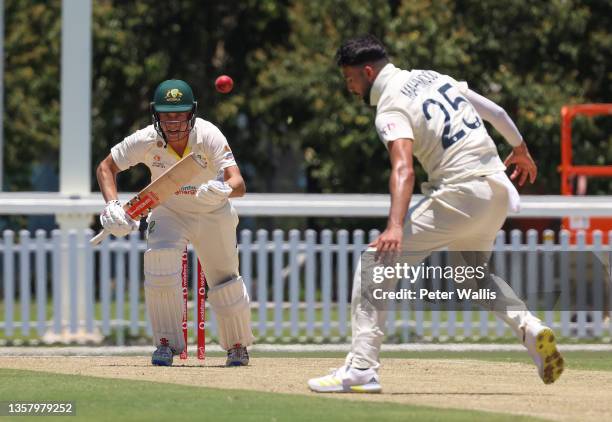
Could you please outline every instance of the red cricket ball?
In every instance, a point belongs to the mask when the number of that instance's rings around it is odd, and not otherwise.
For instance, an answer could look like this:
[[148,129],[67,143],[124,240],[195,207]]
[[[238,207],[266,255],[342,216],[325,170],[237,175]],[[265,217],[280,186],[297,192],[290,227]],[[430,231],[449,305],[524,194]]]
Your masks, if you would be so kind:
[[218,92],[226,94],[230,92],[233,88],[233,82],[232,78],[226,75],[221,75],[216,79],[215,84],[216,89]]

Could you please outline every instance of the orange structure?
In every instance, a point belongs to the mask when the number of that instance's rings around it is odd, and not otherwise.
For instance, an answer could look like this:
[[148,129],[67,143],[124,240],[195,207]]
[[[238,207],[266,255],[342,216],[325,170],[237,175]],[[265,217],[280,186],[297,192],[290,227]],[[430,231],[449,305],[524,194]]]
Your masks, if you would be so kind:
[[[562,121],[561,130],[561,164],[559,168],[561,175],[561,195],[574,195],[575,193],[572,187],[572,179],[576,179],[576,186],[582,180],[586,182],[586,176],[603,177],[612,177],[612,165],[604,165],[600,166],[588,165],[577,166],[572,164],[572,120],[578,115],[594,116],[599,115],[612,115],[612,104],[590,104],[570,105],[562,107],[561,112]],[[575,235],[577,230],[585,230],[587,243],[592,243],[592,230],[601,230],[605,233],[612,228],[612,218],[599,217],[563,218],[562,228],[570,230],[572,243],[575,243]],[[585,194],[584,190],[576,193]],[[603,236],[605,242],[608,236]]]

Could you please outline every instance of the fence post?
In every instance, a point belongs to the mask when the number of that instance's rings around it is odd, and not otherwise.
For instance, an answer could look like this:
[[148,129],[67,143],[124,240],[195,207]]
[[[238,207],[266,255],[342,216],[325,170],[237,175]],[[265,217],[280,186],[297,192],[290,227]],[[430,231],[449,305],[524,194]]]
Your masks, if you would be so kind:
[[14,332],[14,308],[15,290],[14,267],[14,232],[10,230],[5,230],[3,233],[4,242],[3,265],[4,291],[5,313],[5,336],[8,338],[12,337]]
[[284,283],[282,271],[283,267],[283,246],[284,234],[282,230],[278,229],[273,231],[273,242],[274,246],[273,255],[273,290],[274,312],[274,334],[277,340],[282,337],[283,327],[283,310],[284,288]]
[[554,234],[553,230],[545,230],[543,235],[544,241],[543,264],[544,290],[545,298],[545,322],[547,326],[554,327],[554,314],[553,310],[555,303],[555,289],[553,277],[554,277],[554,270],[553,272],[555,256],[552,251],[553,250]]
[[[436,301],[430,304],[431,314],[431,335],[433,339],[440,339],[440,318],[441,314],[439,301]],[[433,268],[441,268],[440,252],[436,252],[431,254],[429,258],[429,266]],[[441,283],[440,276],[439,278],[434,270],[433,276],[430,280],[432,291],[441,291]]]
[[53,306],[53,332],[54,336],[60,336],[62,332],[63,306],[64,299],[62,296],[63,290],[63,281],[62,276],[66,271],[62,267],[62,236],[62,232],[59,230],[53,230],[52,233],[53,244],[52,257],[53,265],[52,284]]
[[328,229],[322,230],[321,241],[322,248],[321,253],[321,291],[323,306],[323,310],[322,314],[323,320],[323,335],[326,339],[330,336],[331,328],[331,295],[332,285],[331,281],[332,273],[332,251],[331,247],[332,243],[332,232]]
[[140,235],[139,231],[132,231],[129,236],[129,253],[128,257],[129,261],[129,282],[128,287],[129,293],[130,313],[130,327],[129,331],[130,335],[135,336],[138,334],[139,330],[138,323],[139,323],[140,283],[140,252],[138,248],[138,243]]
[[538,293],[540,290],[540,282],[538,274],[539,263],[537,250],[538,234],[537,230],[529,229],[527,232],[527,248],[528,246],[526,269],[527,276],[526,293],[526,300],[529,310],[536,313],[537,309]]
[[254,296],[252,289],[252,232],[246,228],[241,231],[241,239],[239,248],[241,253],[240,256],[240,272],[244,281],[247,291],[252,300]]
[[84,294],[85,310],[85,330],[88,337],[93,340],[95,335],[95,341],[101,341],[102,339],[97,329],[94,324],[95,302],[94,275],[94,252],[90,240],[93,236],[93,231],[87,228],[84,232],[85,266]]
[[125,325],[125,275],[125,255],[124,242],[123,238],[116,239],[114,244],[115,248],[114,249],[116,260],[116,290],[115,294],[116,312],[117,327],[116,331],[117,335],[117,345],[122,346],[125,344],[125,335],[124,331]]
[[561,299],[561,329],[562,335],[566,337],[570,335],[570,304],[569,291],[570,287],[569,282],[569,257],[571,256],[569,252],[570,245],[569,244],[570,235],[568,230],[562,230],[560,234],[560,240],[561,248],[559,264]]
[[27,230],[19,230],[19,240],[20,244],[19,251],[19,278],[20,284],[19,293],[21,313],[21,332],[24,337],[29,337],[30,333],[30,314],[31,292],[30,275],[31,277],[30,262],[30,232]]
[[[506,233],[501,229],[497,234],[495,242],[495,250],[494,254],[495,264],[495,269],[498,276],[506,282],[508,282],[506,261],[507,257],[506,248]],[[496,322],[495,327],[495,333],[496,337],[503,337],[507,331],[508,327],[505,322],[498,318],[494,318]],[[485,311],[480,311],[481,317]]]
[[587,321],[586,316],[587,315],[586,308],[587,303],[586,298],[586,284],[587,280],[584,277],[586,269],[585,255],[586,243],[586,233],[581,229],[577,234],[576,239],[577,253],[575,277],[576,291],[576,310],[577,334],[579,338],[585,338],[587,333],[586,328]]
[[102,334],[106,336],[111,335],[111,283],[110,279],[111,265],[110,250],[109,246],[110,242],[110,238],[108,237],[103,240],[99,246],[99,258],[100,266],[99,270],[100,276],[100,293],[101,303],[102,325]]
[[291,337],[296,338],[299,336],[299,314],[300,274],[299,251],[300,231],[294,229],[289,231],[289,266],[290,270],[289,281],[290,317]]
[[315,318],[315,278],[316,256],[315,252],[316,232],[313,230],[306,230],[306,272],[305,276],[306,282],[306,329],[307,337],[311,338],[314,336]]
[[47,328],[46,314],[47,300],[47,255],[45,246],[46,238],[46,233],[43,229],[38,229],[35,234],[36,240],[36,292],[37,314],[37,333],[39,337],[43,336]]
[[71,335],[77,335],[79,328],[79,294],[82,290],[82,286],[79,286],[80,273],[79,268],[82,264],[79,262],[78,243],[78,234],[76,229],[70,229],[68,232],[68,259],[67,263],[69,276],[68,283],[69,288],[68,292],[69,312],[69,331]]
[[268,262],[268,231],[261,229],[257,231],[257,298],[259,310],[258,314],[259,336],[263,338],[266,334],[267,330],[267,304]]
[[340,337],[345,338],[348,331],[347,326],[348,290],[348,276],[347,272],[348,266],[348,240],[349,234],[347,230],[340,230],[337,234],[338,247],[337,274],[338,279],[337,286],[337,301],[338,311],[339,333]]
[[605,290],[604,285],[605,281],[604,267],[605,269],[604,261],[600,258],[603,253],[602,248],[602,232],[596,229],[593,233],[593,253],[590,255],[592,263],[591,267],[593,271],[592,283],[590,283],[590,288],[591,292],[590,296],[592,299],[591,315],[593,324],[593,332],[596,337],[601,337],[603,330],[602,324],[603,320]]

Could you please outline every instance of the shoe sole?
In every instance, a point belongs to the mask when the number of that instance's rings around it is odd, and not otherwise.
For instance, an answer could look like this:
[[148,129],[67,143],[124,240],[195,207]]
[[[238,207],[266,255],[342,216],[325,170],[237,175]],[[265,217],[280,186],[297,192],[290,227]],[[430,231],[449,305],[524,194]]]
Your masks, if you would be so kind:
[[248,363],[236,362],[230,362],[225,364],[226,367],[233,367],[248,366]]
[[546,328],[537,334],[536,341],[536,351],[541,358],[543,365],[543,369],[541,377],[545,384],[552,384],[560,377],[564,370],[564,360],[557,348],[554,333],[550,328]]

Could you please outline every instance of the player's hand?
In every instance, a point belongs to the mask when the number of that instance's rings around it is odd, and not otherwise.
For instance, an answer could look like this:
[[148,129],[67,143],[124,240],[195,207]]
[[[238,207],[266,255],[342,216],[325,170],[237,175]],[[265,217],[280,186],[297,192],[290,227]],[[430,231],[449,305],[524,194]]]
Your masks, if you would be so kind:
[[376,258],[377,262],[382,255],[383,261],[393,261],[401,251],[403,236],[403,227],[395,225],[391,226],[388,226],[382,234],[375,240],[369,244],[369,247],[377,248]]
[[196,193],[196,197],[206,204],[215,205],[219,204],[228,199],[233,190],[227,183],[216,180],[212,180],[205,184],[202,184],[198,189]]
[[519,187],[523,185],[527,179],[533,184],[537,176],[537,167],[528,150],[524,141],[522,144],[514,148],[510,155],[505,159],[504,163],[506,167],[515,166],[510,176],[513,181],[518,178]]
[[100,221],[104,229],[108,231],[116,237],[122,237],[127,235],[133,230],[138,229],[138,222],[135,221],[127,215],[118,200],[110,200],[106,205],[104,210],[100,216]]

